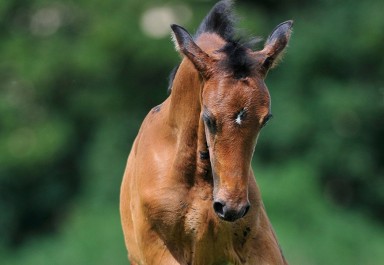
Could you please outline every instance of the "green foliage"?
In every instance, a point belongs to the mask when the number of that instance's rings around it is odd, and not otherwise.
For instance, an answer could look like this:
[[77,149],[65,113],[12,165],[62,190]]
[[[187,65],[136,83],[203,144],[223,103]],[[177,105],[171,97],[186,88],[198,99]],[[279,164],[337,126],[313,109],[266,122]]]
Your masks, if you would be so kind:
[[[147,110],[165,100],[168,74],[179,58],[168,36],[153,37],[143,29],[144,14],[153,8],[164,7],[174,20],[192,31],[212,6],[214,1],[90,1],[3,0],[0,4],[0,143],[0,264],[127,264],[118,211],[119,187],[129,149]],[[384,140],[384,85],[381,79],[384,68],[382,49],[384,45],[382,0],[337,2],[325,0],[276,2],[260,1],[237,1],[236,8],[241,17],[240,28],[266,37],[277,23],[290,19],[295,19],[294,33],[286,56],[280,67],[270,72],[267,81],[272,97],[273,121],[263,130],[255,154],[255,171],[267,209],[288,260],[293,264],[382,264],[384,256],[380,248],[383,244]]]
[[351,213],[339,207],[335,207],[318,187],[316,179],[317,175],[306,159],[291,160],[288,164],[285,163],[278,168],[255,166],[255,171],[259,173],[257,178],[269,216],[278,236],[281,245],[290,264],[377,264],[384,260],[384,254],[381,250],[383,242],[384,229],[377,224],[364,218],[361,214]]

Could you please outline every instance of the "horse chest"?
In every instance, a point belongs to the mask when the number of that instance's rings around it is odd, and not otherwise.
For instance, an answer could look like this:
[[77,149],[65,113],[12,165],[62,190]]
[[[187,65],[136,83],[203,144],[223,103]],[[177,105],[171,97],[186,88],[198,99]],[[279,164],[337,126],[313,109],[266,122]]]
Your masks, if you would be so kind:
[[211,196],[204,196],[204,194],[200,194],[200,196],[196,196],[192,202],[185,216],[184,225],[185,232],[189,235],[191,242],[191,248],[193,264],[215,264],[220,265],[229,264],[244,264],[245,259],[244,246],[249,236],[250,228],[245,221],[231,223],[220,220],[214,212],[212,206]]
[[181,260],[185,260],[185,264],[208,264],[213,265],[236,264],[248,264],[245,262],[246,250],[244,247],[250,236],[250,226],[247,218],[234,222],[228,222],[220,220],[215,213],[212,206],[212,188],[207,186],[193,188],[189,191],[180,187],[173,189],[165,189],[164,192],[157,191],[152,193],[150,207],[147,208],[150,218],[152,226],[155,229],[171,252]]

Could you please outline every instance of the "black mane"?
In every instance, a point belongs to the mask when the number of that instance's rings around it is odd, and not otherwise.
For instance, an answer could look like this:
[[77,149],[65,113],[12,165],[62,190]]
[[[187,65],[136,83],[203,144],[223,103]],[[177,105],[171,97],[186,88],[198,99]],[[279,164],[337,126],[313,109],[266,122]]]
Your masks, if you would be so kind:
[[170,94],[172,90],[173,81],[176,75],[178,69],[180,65],[178,65],[172,69],[170,74],[168,78],[168,87],[167,91],[169,95]]
[[226,53],[226,58],[222,62],[220,66],[227,72],[233,74],[233,78],[240,79],[249,76],[254,68],[256,62],[254,58],[248,55],[249,46],[248,43],[242,43],[239,41],[228,41],[222,48],[217,51]]
[[[222,0],[214,5],[214,6],[199,26],[194,36],[195,41],[202,33],[215,33],[224,39],[227,43],[221,48],[218,51],[226,54],[226,59],[222,62],[221,67],[226,71],[233,74],[234,78],[238,79],[249,76],[254,66],[254,60],[248,56],[247,51],[254,43],[260,40],[256,39],[250,42],[241,42],[234,39],[235,33],[235,17],[232,11],[232,0]],[[178,67],[175,67],[170,74],[168,91],[171,92],[173,80],[177,71]]]
[[215,33],[222,37],[224,40],[229,41],[233,40],[234,35],[235,31],[234,28],[235,18],[232,11],[232,0],[222,0],[214,5],[214,6],[208,14],[204,19],[197,30],[195,35],[195,39],[203,33],[209,32],[210,33]]

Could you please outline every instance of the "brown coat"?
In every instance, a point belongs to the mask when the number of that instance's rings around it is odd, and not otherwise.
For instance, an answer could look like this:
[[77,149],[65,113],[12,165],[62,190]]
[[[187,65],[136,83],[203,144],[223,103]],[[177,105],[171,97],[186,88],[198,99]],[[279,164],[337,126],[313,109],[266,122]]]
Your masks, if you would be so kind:
[[[252,61],[248,70],[237,68],[235,58],[231,58],[232,48],[227,45],[228,41],[218,34],[212,33],[202,33],[195,42],[184,29],[176,25],[172,26],[177,47],[185,57],[180,65],[174,78],[171,95],[160,105],[151,110],[145,119],[136,138],[129,156],[121,188],[121,200],[120,207],[123,230],[131,264],[145,265],[176,264],[216,265],[214,264],[282,265],[287,264],[281,252],[273,230],[266,214],[251,166],[251,160],[259,132],[270,115],[270,97],[263,80],[269,68],[287,44],[290,34],[291,22],[282,23],[271,35],[262,51],[255,52],[245,48],[239,56],[243,56]],[[221,47],[227,47],[229,51],[224,51]]]

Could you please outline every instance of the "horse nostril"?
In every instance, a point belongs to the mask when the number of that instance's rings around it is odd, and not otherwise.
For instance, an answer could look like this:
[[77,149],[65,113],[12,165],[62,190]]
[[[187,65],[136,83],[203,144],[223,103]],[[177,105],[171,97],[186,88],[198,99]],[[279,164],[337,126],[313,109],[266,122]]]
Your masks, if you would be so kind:
[[231,208],[227,207],[230,205],[226,205],[226,202],[219,201],[215,201],[213,204],[213,208],[218,217],[226,221],[232,222],[237,220],[238,219],[243,217],[246,215],[250,208],[250,204],[248,203],[244,206],[239,209],[235,208]]
[[224,211],[225,203],[223,203],[219,201],[216,201],[213,203],[213,207],[215,211],[219,216],[224,217]]

